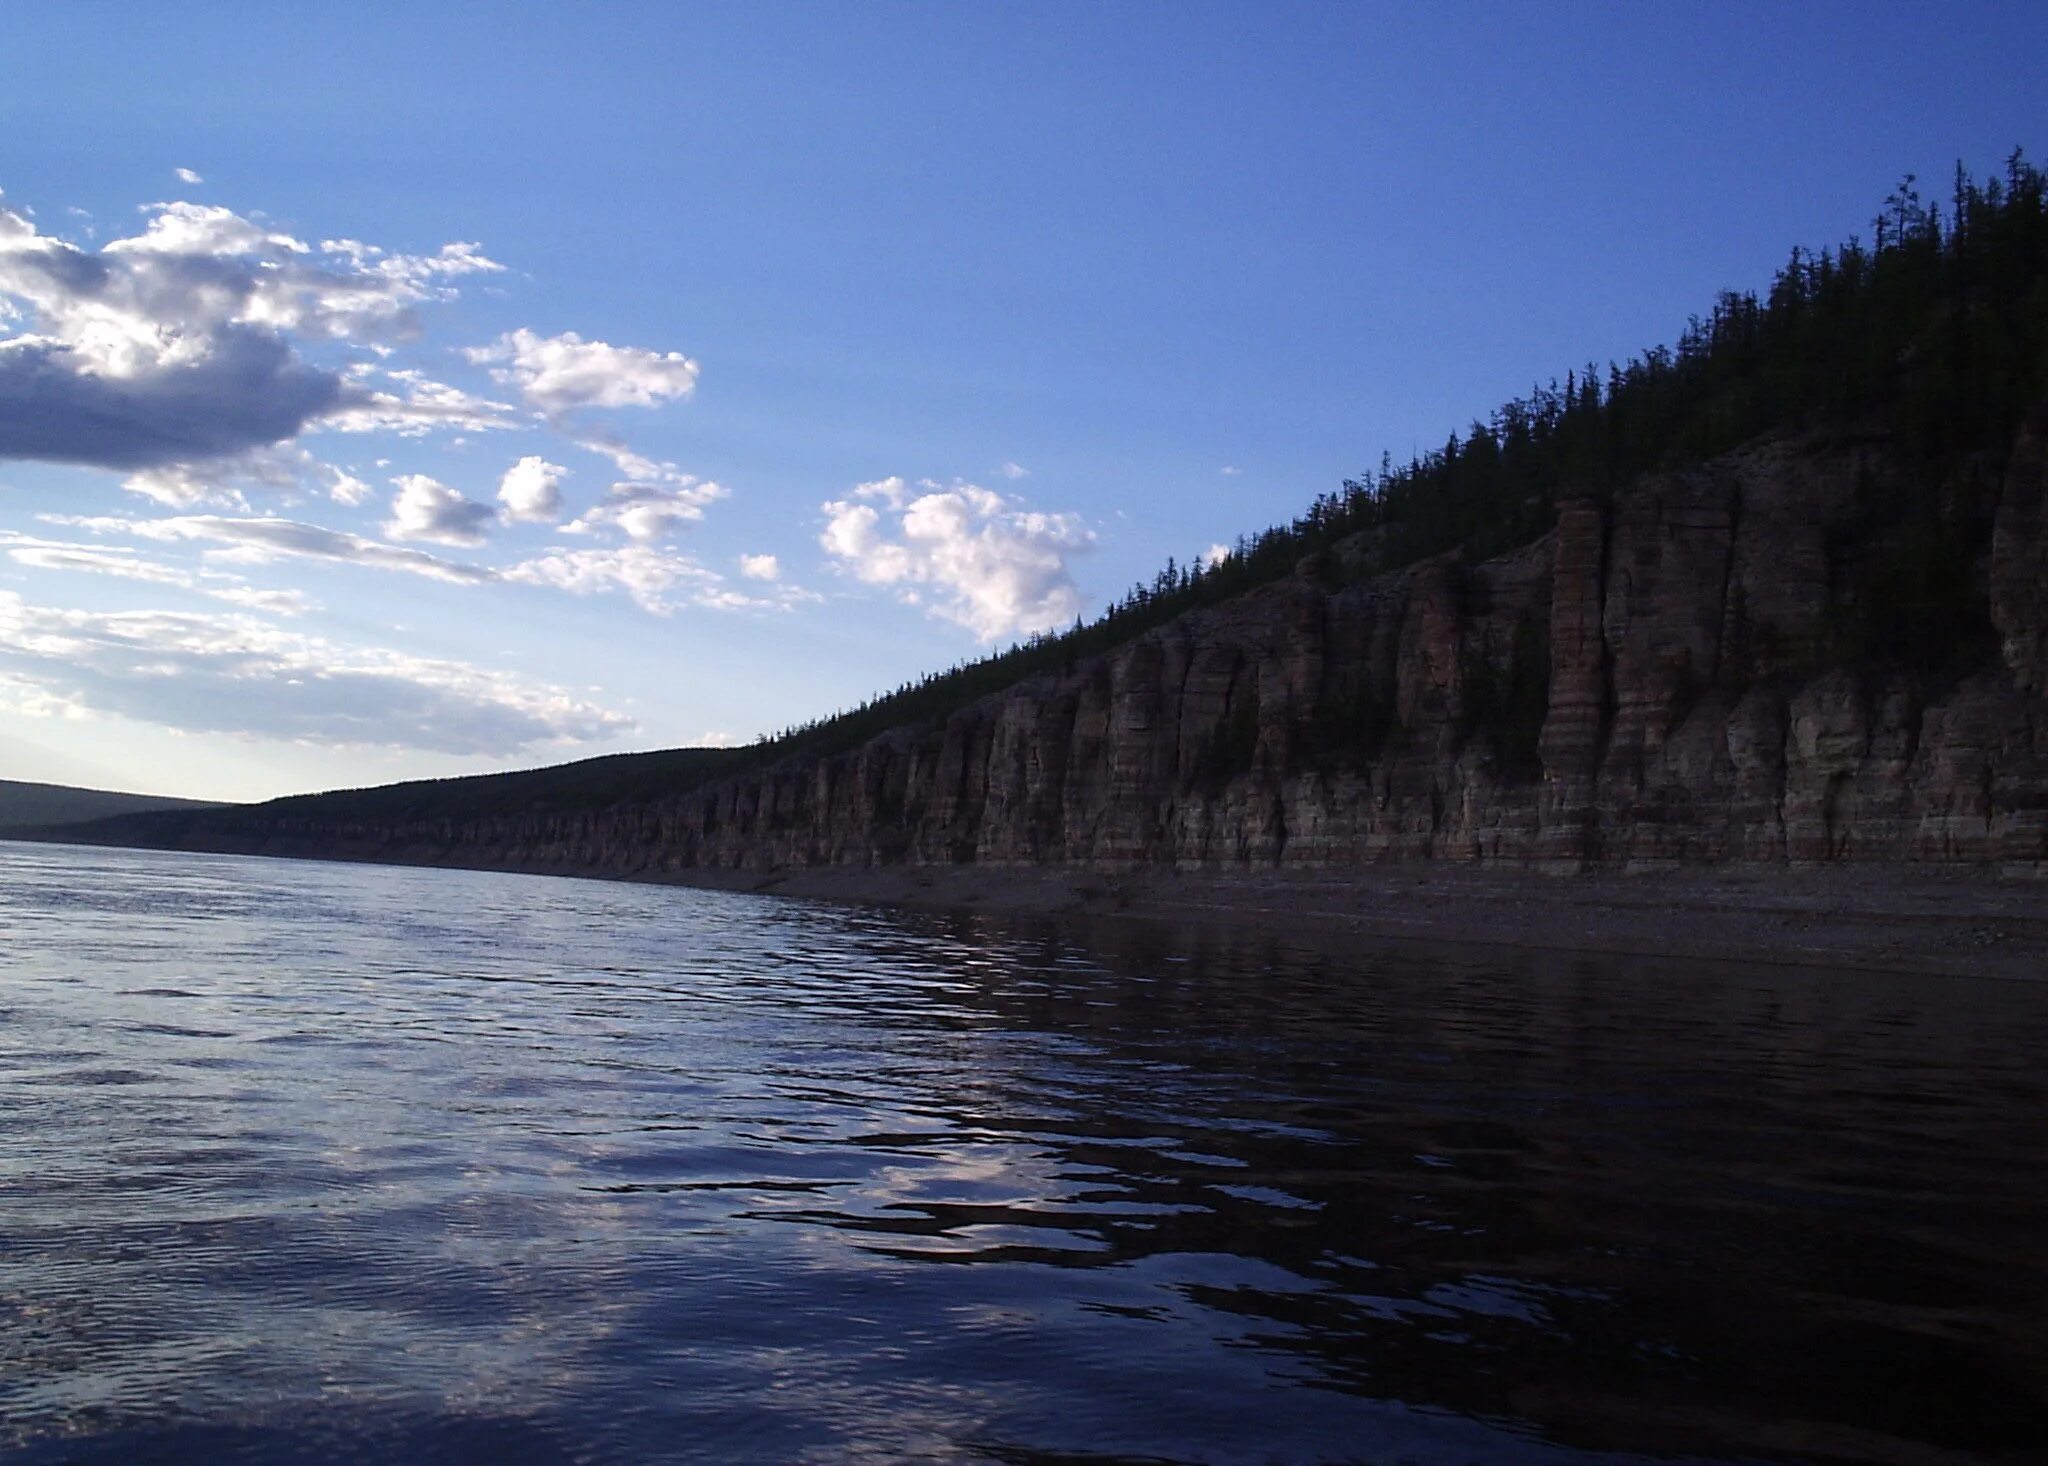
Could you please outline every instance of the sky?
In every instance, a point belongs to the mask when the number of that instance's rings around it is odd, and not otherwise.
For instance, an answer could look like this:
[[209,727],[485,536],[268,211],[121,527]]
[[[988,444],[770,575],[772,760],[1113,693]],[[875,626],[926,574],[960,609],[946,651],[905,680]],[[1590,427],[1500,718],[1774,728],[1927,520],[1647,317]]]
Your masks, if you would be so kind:
[[2048,151],[2048,6],[1049,4],[57,5],[10,7],[0,58],[0,777],[229,800],[533,765],[635,749],[749,741],[1102,608],[1136,580],[1293,515],[1388,452],[1404,460],[1539,381],[1669,340],[1723,288],[1760,288],[1790,251],[1859,233],[1906,171],[1939,196],[1956,161],[1988,172],[2016,145]]

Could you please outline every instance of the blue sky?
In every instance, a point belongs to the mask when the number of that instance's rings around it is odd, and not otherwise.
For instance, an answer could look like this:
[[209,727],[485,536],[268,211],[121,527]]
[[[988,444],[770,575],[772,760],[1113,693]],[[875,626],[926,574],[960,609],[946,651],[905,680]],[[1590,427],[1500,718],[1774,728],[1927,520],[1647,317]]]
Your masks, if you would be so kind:
[[304,7],[16,6],[0,61],[0,680],[0,776],[232,798],[756,736],[1102,605],[1161,564],[1284,518],[1388,450],[1403,458],[1540,379],[1668,339],[1722,287],[1761,286],[1790,249],[1859,231],[1904,170],[1939,192],[1955,159],[1987,171],[2016,143],[2041,153],[2048,11],[2032,6],[561,5]]

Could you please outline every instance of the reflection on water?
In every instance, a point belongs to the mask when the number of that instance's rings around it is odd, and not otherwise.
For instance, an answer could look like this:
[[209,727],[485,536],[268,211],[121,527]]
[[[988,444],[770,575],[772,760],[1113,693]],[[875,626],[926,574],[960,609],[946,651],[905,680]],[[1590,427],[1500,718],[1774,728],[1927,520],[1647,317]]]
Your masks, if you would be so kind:
[[2048,987],[1482,952],[1306,951],[1244,935],[886,915],[727,895],[530,878],[0,845],[0,1455],[15,1462],[849,1460],[1566,1462],[1610,1459],[2029,1460],[2048,1436]]

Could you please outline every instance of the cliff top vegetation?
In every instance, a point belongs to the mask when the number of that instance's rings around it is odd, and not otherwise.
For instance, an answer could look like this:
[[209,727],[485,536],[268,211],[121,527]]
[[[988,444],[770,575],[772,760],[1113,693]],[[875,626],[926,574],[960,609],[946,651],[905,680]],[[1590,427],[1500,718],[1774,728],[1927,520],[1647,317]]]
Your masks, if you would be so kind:
[[[756,746],[762,760],[855,748],[891,726],[931,721],[1029,677],[1063,671],[1152,627],[1294,573],[1303,562],[1362,536],[1369,571],[1392,569],[1453,550],[1476,562],[1535,539],[1552,527],[1559,502],[1578,495],[1604,498],[1643,473],[1691,466],[1764,435],[1851,424],[1888,436],[1931,486],[1957,461],[2005,452],[2024,413],[2048,391],[2048,176],[2015,149],[2000,175],[1978,180],[1958,162],[1946,204],[1927,199],[1914,175],[1905,176],[1872,220],[1872,237],[1818,250],[1796,246],[1765,292],[1724,290],[1704,316],[1692,316],[1673,345],[1656,345],[1623,364],[1571,368],[1403,465],[1389,458],[1316,499],[1294,521],[1245,536],[1218,562],[1170,560],[1151,582],[1134,586],[1096,619],[933,674],[829,718],[794,727]],[[1931,503],[1883,507],[1904,518],[1931,512]],[[1341,578],[1344,568],[1326,558],[1322,573]],[[1964,535],[1989,534],[1988,515]]]

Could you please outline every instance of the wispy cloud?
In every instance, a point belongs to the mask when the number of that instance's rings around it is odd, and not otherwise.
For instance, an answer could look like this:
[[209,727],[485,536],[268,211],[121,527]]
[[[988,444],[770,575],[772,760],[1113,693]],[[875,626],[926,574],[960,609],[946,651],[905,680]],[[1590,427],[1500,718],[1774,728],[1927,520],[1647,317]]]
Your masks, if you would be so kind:
[[675,608],[679,591],[694,592],[714,587],[719,577],[687,558],[642,544],[597,549],[553,550],[506,570],[505,578],[514,582],[549,586],[578,595],[621,593],[652,614],[667,615]]
[[473,756],[505,756],[539,747],[603,739],[630,730],[631,719],[557,689],[459,663],[304,636],[241,614],[98,613],[33,606],[16,593],[0,591],[0,697],[23,713],[116,715],[184,732],[223,733],[330,747],[384,747]]
[[723,576],[682,555],[641,543],[613,547],[551,551],[508,568],[502,578],[515,583],[550,586],[576,595],[623,594],[648,613],[667,616],[687,606],[714,611],[785,610],[820,598],[808,590],[779,584],[756,593],[735,588]]
[[148,518],[50,515],[43,519],[53,525],[161,543],[184,542],[224,546],[207,554],[217,562],[249,564],[296,557],[396,571],[456,585],[514,584],[544,586],[578,595],[621,594],[651,614],[668,615],[686,607],[720,611],[785,610],[819,599],[811,590],[778,583],[753,594],[736,588],[721,574],[671,550],[638,543],[579,549],[554,549],[500,568],[468,563],[291,520],[207,515]]
[[490,568],[448,560],[419,550],[386,544],[351,534],[291,520],[202,515],[147,519],[116,516],[46,516],[48,522],[97,532],[163,542],[192,541],[229,545],[235,559],[258,561],[291,556],[364,565],[413,574],[449,583],[478,584],[499,578]]
[[122,488],[170,508],[221,507],[247,509],[255,498],[313,491],[344,505],[359,504],[371,494],[369,486],[345,470],[319,460],[303,448],[289,444],[249,450],[203,464],[177,463],[142,469],[125,477]]
[[46,540],[9,531],[0,531],[0,548],[12,562],[33,569],[104,576],[184,589],[210,598],[277,615],[297,616],[313,608],[305,595],[299,591],[262,589],[248,585],[243,578],[216,570],[192,571],[143,558],[134,548]]

